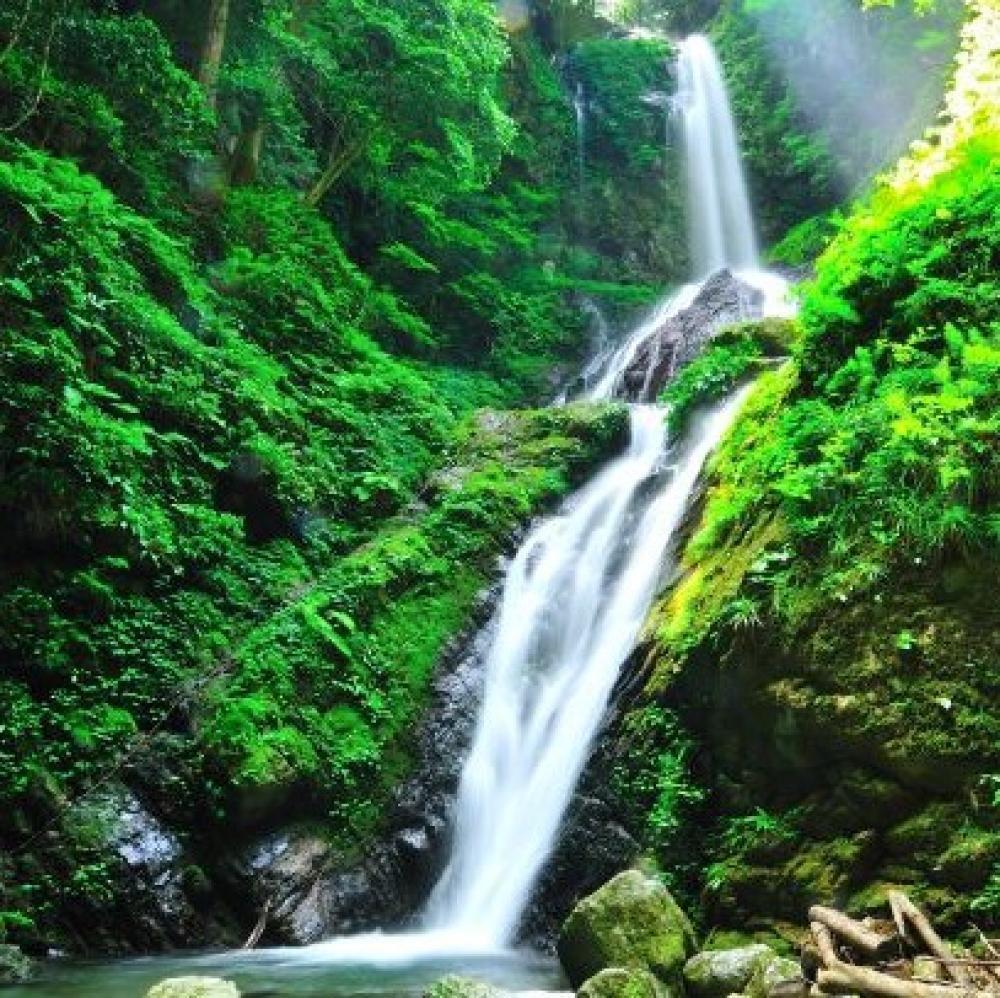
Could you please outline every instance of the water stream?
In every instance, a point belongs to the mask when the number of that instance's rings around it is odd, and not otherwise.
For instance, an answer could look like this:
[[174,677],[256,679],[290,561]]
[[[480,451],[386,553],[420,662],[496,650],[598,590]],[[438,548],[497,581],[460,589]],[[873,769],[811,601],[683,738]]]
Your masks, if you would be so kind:
[[462,775],[456,810],[455,844],[452,858],[428,905],[427,925],[463,934],[488,946],[509,943],[543,864],[548,858],[621,666],[634,645],[653,598],[668,547],[706,457],[731,421],[738,398],[713,410],[691,432],[687,446],[666,456],[664,411],[654,406],[631,407],[631,445],[577,494],[561,513],[542,522],[529,536],[514,559],[506,579],[495,640],[486,666],[486,685],[473,746]]

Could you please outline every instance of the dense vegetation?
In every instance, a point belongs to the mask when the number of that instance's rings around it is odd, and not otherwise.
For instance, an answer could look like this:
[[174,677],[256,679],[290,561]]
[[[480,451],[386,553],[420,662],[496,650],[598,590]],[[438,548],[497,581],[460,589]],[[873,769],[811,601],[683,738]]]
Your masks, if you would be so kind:
[[[168,0],[139,4],[60,2],[9,5],[0,15],[0,213],[0,311],[5,329],[0,356],[2,571],[1,592],[3,842],[16,858],[4,869],[2,909],[27,912],[50,937],[68,910],[78,925],[114,887],[99,850],[77,855],[74,833],[40,851],[39,833],[60,829],[67,803],[150,751],[174,760],[204,836],[229,821],[266,823],[294,788],[301,812],[334,816],[330,831],[347,842],[371,826],[376,800],[405,764],[404,734],[419,705],[437,649],[462,623],[476,589],[489,578],[494,554],[522,517],[567,486],[563,470],[607,449],[609,432],[557,420],[526,431],[522,476],[513,450],[503,476],[481,455],[469,483],[415,525],[383,526],[408,507],[434,468],[462,456],[470,409],[545,397],[584,341],[566,226],[573,166],[572,111],[547,56],[530,33],[507,39],[488,2],[442,0],[423,13],[408,2],[214,3],[204,23]],[[570,437],[591,442],[574,458]]]
[[[673,47],[665,38],[609,29],[590,1],[546,0],[502,24],[490,0],[211,0],[197,19],[181,0],[26,0],[0,9],[0,916],[0,933],[33,949],[168,945],[130,914],[120,869],[87,805],[110,789],[134,791],[180,832],[193,860],[183,873],[191,894],[224,907],[226,850],[295,821],[312,822],[341,858],[363,853],[411,759],[412,739],[442,647],[466,626],[516,532],[622,444],[626,420],[619,406],[541,409],[583,354],[593,302],[619,320],[686,275],[680,159],[668,115]],[[657,609],[644,649],[646,686],[624,719],[609,780],[627,824],[711,923],[773,927],[819,895],[875,906],[883,883],[914,883],[952,929],[1000,921],[996,606],[1000,489],[1000,134],[995,3],[974,2],[942,125],[870,191],[864,185],[914,135],[941,91],[963,5],[944,0],[860,14],[853,0],[633,1],[622,18],[712,33],[726,67],[764,236],[781,261],[816,265],[799,322],[746,325],[725,332],[666,389],[672,431],[681,434],[694,408],[756,377],[747,408],[720,452],[675,584]],[[815,64],[815,40],[834,36],[862,51],[857,75],[832,72],[857,52],[839,47]],[[235,936],[199,922],[199,941]]]

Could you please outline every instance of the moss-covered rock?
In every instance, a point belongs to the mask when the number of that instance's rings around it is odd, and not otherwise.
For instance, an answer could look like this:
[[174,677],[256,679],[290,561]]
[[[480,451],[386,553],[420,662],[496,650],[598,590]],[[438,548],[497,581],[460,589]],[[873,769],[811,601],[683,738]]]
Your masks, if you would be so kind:
[[505,994],[491,985],[471,979],[455,975],[449,975],[429,987],[424,993],[424,998],[501,998]]
[[189,976],[164,980],[150,989],[145,998],[240,998],[241,993],[233,982],[218,978]]
[[801,980],[801,970],[798,962],[773,954],[765,955],[757,961],[745,989],[746,998],[769,998],[770,992],[776,985],[790,981],[796,981]]
[[691,923],[661,881],[637,870],[629,870],[620,874],[576,906],[563,926],[558,943],[559,957],[572,984],[576,986],[605,969],[616,967],[647,969],[663,982],[672,985],[680,985],[683,965],[697,946]]
[[600,972],[585,982],[577,991],[577,998],[671,998],[672,992],[665,984],[648,971],[635,968],[610,968]]
[[761,960],[769,960],[775,956],[774,951],[764,944],[754,944],[736,949],[703,951],[690,959],[684,966],[684,981],[687,993],[694,998],[726,998],[729,994],[742,993]]

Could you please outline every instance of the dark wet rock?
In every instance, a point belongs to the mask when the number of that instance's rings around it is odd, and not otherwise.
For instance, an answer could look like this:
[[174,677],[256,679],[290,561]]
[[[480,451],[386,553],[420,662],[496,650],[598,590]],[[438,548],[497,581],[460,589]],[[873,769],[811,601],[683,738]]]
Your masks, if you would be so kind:
[[655,400],[663,388],[676,372],[701,352],[707,342],[723,329],[736,323],[761,317],[764,301],[763,293],[747,284],[726,269],[712,276],[704,285],[690,306],[669,319],[642,344],[624,374],[616,391],[617,397],[634,402],[647,402]]
[[639,845],[620,823],[615,805],[612,801],[583,792],[575,796],[564,819],[556,847],[546,866],[519,928],[518,939],[546,951],[554,951],[560,925],[577,900],[594,891],[632,863],[640,851]]
[[202,922],[188,894],[189,884],[185,876],[189,861],[181,840],[134,792],[122,785],[114,785],[92,797],[73,815],[70,832],[79,835],[96,834],[101,838],[103,850],[118,861],[110,866],[117,903],[128,915],[122,934],[140,948],[185,945],[203,939]]

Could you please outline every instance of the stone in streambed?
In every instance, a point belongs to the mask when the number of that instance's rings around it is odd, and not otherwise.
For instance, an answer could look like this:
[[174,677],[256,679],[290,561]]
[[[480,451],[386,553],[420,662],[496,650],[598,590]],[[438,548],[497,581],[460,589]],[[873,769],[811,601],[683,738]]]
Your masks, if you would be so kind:
[[35,972],[35,963],[23,953],[18,946],[9,944],[0,944],[0,985],[25,983],[33,977]]
[[190,976],[164,980],[150,989],[145,998],[240,998],[241,993],[233,982],[218,978]]
[[769,956],[765,956],[756,963],[751,976],[744,990],[746,998],[769,998],[772,991],[777,985],[793,981],[802,981],[801,967],[797,961],[781,957],[772,952]]
[[433,984],[424,993],[423,998],[505,998],[505,993],[487,984],[458,976],[450,975]]
[[666,984],[680,986],[684,963],[696,948],[696,940],[689,920],[660,881],[638,870],[622,872],[593,894],[579,902],[563,925],[558,944],[558,954],[571,983],[576,987],[608,968],[636,968],[648,970]]
[[742,993],[760,962],[776,957],[774,951],[764,944],[756,944],[733,949],[700,952],[685,964],[683,974],[687,992],[694,998],[725,998],[732,994]]
[[577,998],[671,998],[671,990],[647,970],[635,968],[623,968],[617,967],[604,970],[587,980],[577,992]]

